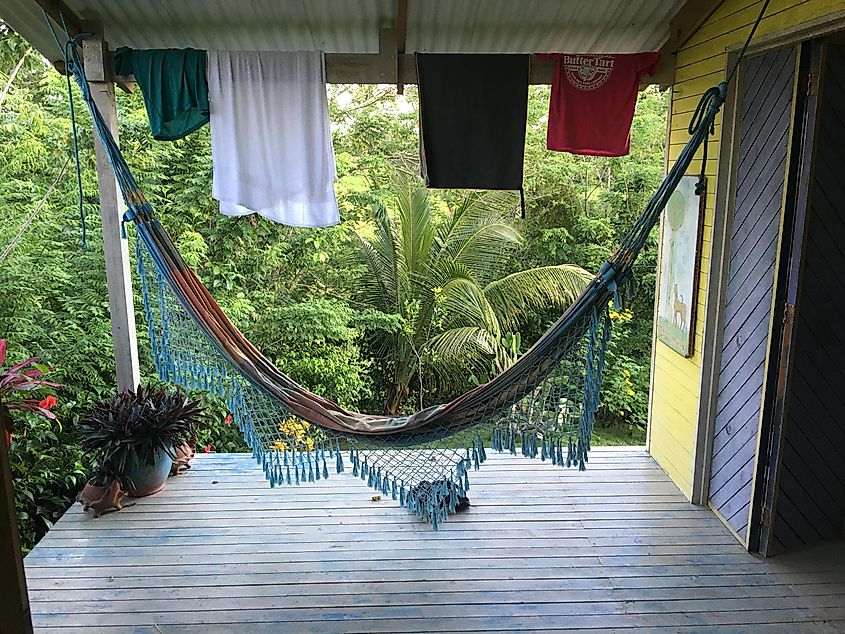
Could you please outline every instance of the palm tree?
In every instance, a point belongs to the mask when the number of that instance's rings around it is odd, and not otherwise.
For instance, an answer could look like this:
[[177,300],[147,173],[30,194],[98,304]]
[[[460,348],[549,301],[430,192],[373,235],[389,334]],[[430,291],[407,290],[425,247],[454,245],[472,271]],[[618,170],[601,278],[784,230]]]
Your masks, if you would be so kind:
[[522,235],[507,222],[506,211],[512,208],[501,193],[469,194],[446,218],[436,218],[426,189],[420,183],[397,180],[394,190],[396,205],[395,215],[379,205],[374,210],[375,235],[369,238],[357,233],[358,259],[365,269],[355,288],[360,301],[384,313],[401,315],[405,327],[398,332],[384,336],[382,353],[392,366],[392,377],[384,408],[385,413],[398,413],[415,379],[422,388],[423,371],[447,386],[464,383],[471,374],[480,377],[499,372],[512,364],[518,353],[518,326],[525,317],[546,308],[566,308],[579,294],[593,276],[579,267],[567,264],[524,270],[502,277],[504,263],[522,245]]

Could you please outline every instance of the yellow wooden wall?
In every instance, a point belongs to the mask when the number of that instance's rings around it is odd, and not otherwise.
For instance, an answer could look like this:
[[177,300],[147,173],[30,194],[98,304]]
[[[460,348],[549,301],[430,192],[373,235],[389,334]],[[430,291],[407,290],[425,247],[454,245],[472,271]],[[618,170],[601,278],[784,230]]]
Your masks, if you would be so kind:
[[[716,170],[719,154],[720,115],[716,123],[716,133],[710,142],[707,170],[708,186],[703,234],[694,355],[687,360],[656,340],[653,362],[649,439],[649,450],[687,497],[691,497],[701,380],[701,355],[706,299],[709,281],[711,242],[716,184]],[[675,80],[672,96],[668,154],[670,163],[675,160],[688,138],[687,128],[694,110],[703,92],[725,78],[726,48],[742,44],[759,12],[763,0],[726,0],[689,40],[677,55]],[[801,24],[845,11],[845,0],[773,0],[757,32],[757,37],[776,34],[792,29]],[[692,164],[689,173],[697,173],[700,168],[700,156]]]

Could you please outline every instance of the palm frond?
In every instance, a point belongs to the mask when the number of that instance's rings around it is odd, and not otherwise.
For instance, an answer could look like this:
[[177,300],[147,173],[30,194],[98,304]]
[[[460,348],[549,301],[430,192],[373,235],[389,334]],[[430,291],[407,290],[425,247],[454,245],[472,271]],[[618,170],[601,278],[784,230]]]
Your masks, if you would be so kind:
[[496,313],[485,295],[484,290],[473,281],[466,278],[457,278],[449,281],[442,289],[443,307],[446,313],[449,324],[455,326],[471,326],[483,328],[496,340],[500,337],[501,331]]
[[481,229],[495,225],[508,225],[508,215],[500,192],[490,192],[482,193],[472,192],[458,205],[449,221],[442,224],[437,230],[438,248],[450,257],[454,258],[456,254],[462,250],[467,242],[477,235]]
[[427,191],[421,183],[409,183],[397,197],[399,216],[400,254],[404,264],[404,268],[408,275],[412,279],[422,273],[428,264],[430,249],[436,233]]
[[381,311],[391,313],[396,311],[397,299],[395,273],[384,261],[379,253],[371,243],[356,235],[357,248],[356,259],[366,267],[366,273],[355,280],[354,290],[358,300]]
[[515,330],[527,314],[550,308],[565,309],[578,297],[586,286],[594,278],[591,273],[575,265],[564,264],[562,265],[541,267],[517,272],[489,283],[484,289],[484,293],[490,303],[495,309],[499,323],[504,331]]
[[428,272],[427,284],[432,287],[445,287],[449,281],[456,279],[463,279],[476,280],[472,270],[466,266],[451,259],[444,259],[437,262]]
[[372,211],[376,230],[373,240],[367,240],[355,232],[355,239],[358,247],[356,255],[357,260],[367,268],[367,274],[361,276],[356,282],[356,294],[361,301],[387,313],[399,312],[400,278],[397,253],[396,228],[383,206],[379,205]]
[[426,361],[433,373],[443,381],[455,384],[465,384],[469,372],[481,377],[489,374],[497,356],[498,341],[491,336],[484,328],[466,326],[447,330],[433,337],[426,343],[424,351]]
[[460,248],[456,250],[453,257],[455,261],[464,265],[474,271],[476,278],[484,283],[496,278],[501,272],[501,268],[504,258],[522,244],[523,240],[519,232],[512,227],[504,223],[494,223],[481,227],[464,241]]
[[464,197],[454,209],[450,219],[438,227],[438,239],[442,244],[450,243],[459,245],[468,235],[472,235],[478,227],[494,223],[507,222],[514,205],[515,198],[513,194],[505,192],[489,191],[487,192],[471,192]]

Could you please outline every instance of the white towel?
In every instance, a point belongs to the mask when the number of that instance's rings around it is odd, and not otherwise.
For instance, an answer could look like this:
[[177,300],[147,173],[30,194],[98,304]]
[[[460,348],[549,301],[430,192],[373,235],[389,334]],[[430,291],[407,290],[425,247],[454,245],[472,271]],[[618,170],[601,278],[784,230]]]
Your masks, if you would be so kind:
[[232,52],[208,51],[208,74],[213,172],[212,196],[220,202],[220,211],[228,216],[258,213],[274,221],[295,226],[321,227],[338,224],[339,216],[334,190],[335,164],[326,97],[324,59],[323,52]]

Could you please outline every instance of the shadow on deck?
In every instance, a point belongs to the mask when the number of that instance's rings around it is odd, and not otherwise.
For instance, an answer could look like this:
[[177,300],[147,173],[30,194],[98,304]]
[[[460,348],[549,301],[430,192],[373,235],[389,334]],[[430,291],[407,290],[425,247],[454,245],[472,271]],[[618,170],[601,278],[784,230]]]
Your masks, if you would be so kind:
[[309,485],[270,489],[251,456],[243,454],[199,455],[191,472],[170,480],[166,490],[123,511],[94,520],[75,504],[25,560],[35,631],[176,633],[181,632],[400,632],[559,630],[619,631],[824,632],[845,632],[845,544],[837,543],[768,561],[747,554],[709,510],[690,505],[645,451],[639,448],[596,448],[587,472],[561,470],[539,461],[491,453],[482,470],[471,474],[471,507],[434,532],[389,499],[372,501],[373,491],[348,473]]

